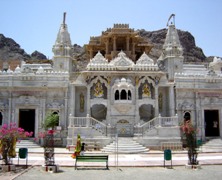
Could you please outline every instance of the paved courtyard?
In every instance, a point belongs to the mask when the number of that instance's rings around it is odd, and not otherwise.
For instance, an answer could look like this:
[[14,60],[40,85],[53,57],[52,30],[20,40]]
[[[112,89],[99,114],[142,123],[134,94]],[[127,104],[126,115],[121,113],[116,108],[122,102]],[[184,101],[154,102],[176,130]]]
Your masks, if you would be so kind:
[[[33,180],[38,179],[45,180],[54,179],[52,180],[61,179],[74,179],[78,178],[79,180],[90,179],[95,179],[97,180],[104,179],[108,180],[117,179],[125,180],[123,179],[138,180],[149,179],[153,180],[157,179],[160,180],[162,179],[171,180],[175,179],[180,180],[186,179],[217,180],[221,179],[222,175],[222,153],[201,153],[197,156],[201,166],[201,169],[186,169],[184,165],[188,162],[187,153],[184,152],[172,153],[172,161],[173,167],[171,170],[169,167],[165,168],[163,166],[163,153],[159,152],[151,152],[147,154],[119,154],[117,160],[117,156],[112,154],[109,155],[109,170],[105,170],[104,164],[89,163],[90,168],[81,168],[78,170],[74,170],[74,164],[75,160],[70,157],[71,153],[64,152],[56,150],[55,159],[55,163],[59,165],[59,169],[60,169],[58,173],[52,173],[43,171],[41,167],[44,163],[43,153],[35,152],[30,152],[28,159],[29,168],[25,170],[24,166],[17,166],[15,172],[0,172],[0,180],[10,180],[15,179],[21,180]],[[25,165],[25,160],[20,160],[21,165]],[[17,158],[16,157],[12,163],[17,164]],[[170,161],[166,161],[166,165],[170,165]]]
[[40,166],[35,166],[31,168],[26,172],[20,175],[15,178],[17,180],[35,180],[39,179],[43,180],[60,179],[70,179],[89,180],[93,179],[100,180],[119,180],[117,179],[126,180],[142,180],[146,179],[155,180],[155,179],[160,180],[186,180],[190,179],[201,180],[220,180],[222,176],[222,165],[205,165],[200,168],[202,169],[186,169],[185,166],[178,166],[171,168],[173,169],[161,167],[125,167],[115,168],[113,167],[108,170],[100,169],[102,168],[96,169],[92,169],[94,168],[88,169],[89,168],[79,170],[75,170],[71,167],[61,167],[59,173],[51,173],[43,171]]

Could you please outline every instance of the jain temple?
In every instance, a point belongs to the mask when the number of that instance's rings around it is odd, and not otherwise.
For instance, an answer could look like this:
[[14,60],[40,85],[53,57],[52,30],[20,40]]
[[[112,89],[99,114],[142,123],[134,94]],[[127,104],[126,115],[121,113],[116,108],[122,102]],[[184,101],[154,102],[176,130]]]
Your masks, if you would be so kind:
[[179,125],[183,122],[184,116],[188,116],[199,130],[197,138],[204,141],[208,138],[222,138],[222,59],[217,57],[207,66],[199,64],[184,64],[183,49],[180,43],[175,23],[168,25],[168,31],[162,49],[162,53],[158,60],[153,60],[149,56],[152,46],[147,39],[143,38],[127,24],[115,24],[96,37],[90,37],[89,43],[85,45],[85,51],[88,58],[88,64],[84,70],[79,70],[73,57],[73,47],[64,14],[64,18],[57,35],[55,43],[52,47],[53,55],[53,64],[29,64],[23,63],[14,70],[0,71],[0,125],[11,122],[15,122],[25,130],[34,132],[34,137],[38,137],[38,133],[43,131],[42,125],[48,113],[59,114],[59,119],[54,142],[59,146],[65,147],[75,144],[77,135],[81,135],[83,141],[97,143],[105,151],[107,146],[119,138],[135,142],[147,148],[159,149],[165,143],[172,143],[177,144],[181,143],[181,137]]

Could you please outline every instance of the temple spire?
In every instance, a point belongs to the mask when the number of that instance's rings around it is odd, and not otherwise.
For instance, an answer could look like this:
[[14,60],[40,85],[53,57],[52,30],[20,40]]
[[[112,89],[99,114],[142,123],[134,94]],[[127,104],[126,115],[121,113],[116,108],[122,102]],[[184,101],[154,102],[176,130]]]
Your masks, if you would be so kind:
[[[171,18],[173,18],[173,23],[175,26],[175,14],[171,14],[171,15],[168,20],[167,25],[168,27],[169,25],[169,21],[170,23]],[[171,23],[172,25],[172,22]]]
[[[171,16],[169,18],[167,23],[168,29],[167,33],[163,47],[164,55],[167,56],[182,56],[183,52],[182,46],[181,46],[177,30],[175,26],[175,14],[171,14]],[[169,24],[169,23],[171,19],[172,17],[174,21]]]
[[63,24],[65,28],[65,26],[66,14],[66,12],[64,12],[63,17]]
[[65,21],[66,21],[66,14],[64,11],[63,17],[63,21],[61,25],[54,45],[52,49],[53,53],[54,53],[53,62],[53,69],[57,71],[66,71],[71,72],[72,68],[72,63],[73,47],[71,41],[70,34],[69,34],[67,25]]

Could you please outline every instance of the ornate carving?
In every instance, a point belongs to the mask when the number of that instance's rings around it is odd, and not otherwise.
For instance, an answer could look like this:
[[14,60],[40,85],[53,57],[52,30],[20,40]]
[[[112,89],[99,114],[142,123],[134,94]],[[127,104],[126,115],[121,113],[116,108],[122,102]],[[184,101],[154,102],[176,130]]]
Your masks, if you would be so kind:
[[128,58],[124,52],[122,50],[115,59],[110,62],[110,64],[114,66],[114,68],[116,68],[118,70],[128,70],[132,68],[133,68],[134,64],[132,60]]
[[97,97],[102,97],[104,94],[102,83],[100,81],[99,79],[95,85],[94,90],[94,96]]
[[142,88],[142,97],[150,97],[151,93],[150,92],[150,88],[147,83],[145,83]]
[[53,103],[48,103],[47,106],[47,108],[54,109],[60,109],[64,107],[64,105],[59,103],[60,102],[51,102]]
[[80,98],[80,112],[84,112],[84,106],[85,102],[83,93],[81,91]]

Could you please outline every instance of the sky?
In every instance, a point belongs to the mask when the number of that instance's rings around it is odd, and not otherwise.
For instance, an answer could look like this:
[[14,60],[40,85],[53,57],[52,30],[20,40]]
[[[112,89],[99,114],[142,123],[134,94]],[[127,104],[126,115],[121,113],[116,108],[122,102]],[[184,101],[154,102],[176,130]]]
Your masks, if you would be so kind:
[[77,44],[81,46],[88,43],[91,36],[100,36],[102,31],[104,31],[108,28],[112,28],[114,24],[118,23],[125,24],[129,24],[130,28],[139,29],[144,29],[148,31],[152,31],[167,28],[166,24],[171,14],[175,14],[175,24],[177,29],[190,32],[195,37],[196,45],[202,49],[206,56],[217,56],[222,57],[222,0],[0,0],[0,32],[6,37],[14,39],[29,55],[36,50],[42,53],[51,59],[53,55],[52,48],[54,44],[61,24],[63,20],[63,13],[66,12],[66,21],[71,38],[72,44]]

